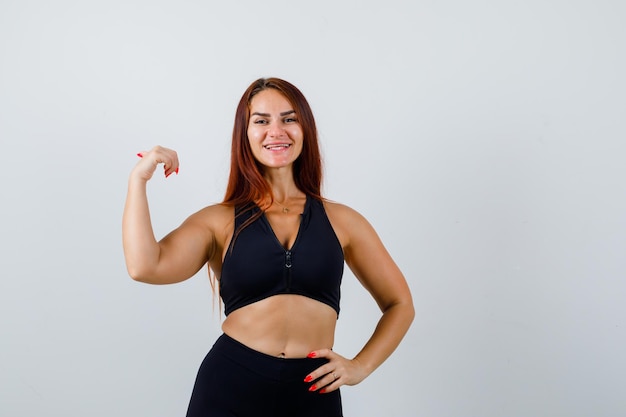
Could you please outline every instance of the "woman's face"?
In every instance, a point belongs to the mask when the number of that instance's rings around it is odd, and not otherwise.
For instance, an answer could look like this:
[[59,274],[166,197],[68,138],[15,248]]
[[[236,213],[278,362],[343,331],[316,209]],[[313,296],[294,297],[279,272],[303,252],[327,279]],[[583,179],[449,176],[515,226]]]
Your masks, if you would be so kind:
[[303,132],[294,109],[290,102],[278,91],[274,89],[266,89],[255,95],[250,102],[250,117],[247,132],[248,139],[254,156],[263,166],[270,168],[280,168],[290,166],[300,155],[303,145]]

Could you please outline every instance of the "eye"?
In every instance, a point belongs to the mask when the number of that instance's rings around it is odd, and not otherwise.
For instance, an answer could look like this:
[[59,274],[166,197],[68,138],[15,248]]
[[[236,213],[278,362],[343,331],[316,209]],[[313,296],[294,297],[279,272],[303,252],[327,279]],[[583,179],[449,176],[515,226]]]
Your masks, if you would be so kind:
[[298,121],[296,117],[287,117],[289,118],[285,118],[284,121],[286,123],[297,123],[297,121]]
[[262,119],[258,119],[253,121],[253,124],[256,124],[261,125],[269,123],[266,121],[268,120]]

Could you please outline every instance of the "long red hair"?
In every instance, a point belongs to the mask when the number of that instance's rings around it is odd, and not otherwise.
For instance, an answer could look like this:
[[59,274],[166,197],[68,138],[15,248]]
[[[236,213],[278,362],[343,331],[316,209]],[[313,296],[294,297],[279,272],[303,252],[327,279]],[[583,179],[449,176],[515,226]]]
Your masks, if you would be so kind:
[[[230,173],[223,204],[244,207],[249,210],[255,205],[262,208],[234,231],[233,242],[244,228],[262,215],[262,211],[270,207],[273,201],[274,197],[270,186],[263,176],[263,167],[254,157],[248,140],[247,129],[250,117],[250,102],[255,95],[267,89],[274,89],[283,94],[293,107],[303,132],[303,147],[301,153],[294,163],[293,168],[294,181],[298,189],[313,198],[321,201],[322,166],[316,125],[313,113],[308,102],[300,90],[289,82],[276,78],[260,78],[252,83],[246,90],[240,100],[236,110],[232,139]],[[210,282],[215,294],[217,277],[212,274],[209,267]]]
[[279,78],[262,78],[253,82],[246,90],[240,100],[236,111],[232,139],[230,172],[228,184],[223,203],[241,206],[253,203],[259,206],[262,210],[268,208],[273,203],[273,194],[270,186],[263,176],[263,168],[254,157],[248,140],[247,129],[250,117],[250,103],[253,97],[260,92],[269,89],[274,89],[283,94],[293,107],[303,132],[303,146],[301,154],[294,163],[293,169],[294,181],[299,190],[316,199],[322,200],[321,193],[322,170],[321,157],[316,126],[312,110],[306,99],[299,89],[290,83]]

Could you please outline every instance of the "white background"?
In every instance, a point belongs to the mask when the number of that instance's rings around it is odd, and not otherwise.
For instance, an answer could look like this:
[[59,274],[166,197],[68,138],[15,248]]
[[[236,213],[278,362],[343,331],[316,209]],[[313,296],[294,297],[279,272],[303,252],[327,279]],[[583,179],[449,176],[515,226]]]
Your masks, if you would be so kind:
[[[360,210],[373,224],[410,282],[418,312],[413,326],[395,355],[361,385],[343,389],[345,416],[482,416],[623,416],[626,412],[626,306],[626,198],[625,194],[626,108],[626,6],[622,0],[434,1],[238,1],[108,0],[88,1],[0,0],[0,167],[3,177],[0,210],[0,416],[183,416],[198,366],[220,331],[206,270],[182,284],[160,287],[138,284],[127,277],[122,254],[120,225],[128,175],[138,152],[159,144],[177,149],[181,160],[180,176],[154,178],[149,188],[154,226],[159,238],[203,206],[221,201],[227,178],[231,128],[236,104],[247,85],[260,76],[277,76],[295,83],[309,99],[318,120],[326,167],[325,195]],[[346,273],[336,352],[354,356],[372,331],[379,314],[371,297]]]

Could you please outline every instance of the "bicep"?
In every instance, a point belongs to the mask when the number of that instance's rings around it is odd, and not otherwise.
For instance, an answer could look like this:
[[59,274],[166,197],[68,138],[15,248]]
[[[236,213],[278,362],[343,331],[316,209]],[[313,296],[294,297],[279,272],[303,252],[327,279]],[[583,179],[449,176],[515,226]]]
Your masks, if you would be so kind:
[[158,263],[155,272],[155,279],[160,283],[164,284],[180,282],[193,276],[208,260],[215,246],[215,237],[209,226],[201,221],[198,214],[191,216],[182,224],[159,241],[160,250]]

